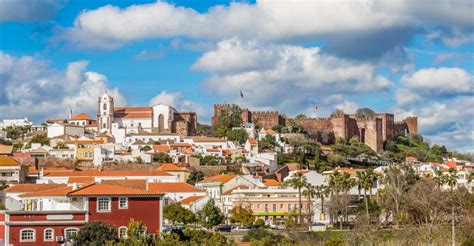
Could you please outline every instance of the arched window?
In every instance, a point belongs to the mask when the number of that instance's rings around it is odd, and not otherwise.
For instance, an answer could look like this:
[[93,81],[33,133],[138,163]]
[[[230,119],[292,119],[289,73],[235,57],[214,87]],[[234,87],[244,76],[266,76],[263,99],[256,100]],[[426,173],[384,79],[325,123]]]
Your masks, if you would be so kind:
[[68,241],[72,239],[78,234],[79,230],[78,228],[66,228],[64,231],[65,240]]
[[107,104],[105,102],[103,105],[103,110],[107,110]]
[[54,241],[54,229],[50,228],[48,228],[44,230],[44,241]]
[[128,236],[128,228],[124,226],[120,227],[118,229],[118,236],[121,240],[123,238],[127,238]]
[[20,242],[35,242],[36,240],[36,233],[35,229],[27,228],[25,229],[20,230]]

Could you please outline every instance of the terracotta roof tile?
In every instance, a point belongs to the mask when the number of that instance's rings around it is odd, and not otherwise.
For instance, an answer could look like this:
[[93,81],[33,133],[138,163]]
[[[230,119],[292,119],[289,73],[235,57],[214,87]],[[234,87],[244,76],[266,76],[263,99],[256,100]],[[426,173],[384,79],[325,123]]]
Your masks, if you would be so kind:
[[253,138],[248,138],[249,143],[252,145],[253,145],[257,144],[257,140]]
[[17,161],[10,157],[5,155],[0,155],[0,166],[18,166],[20,165]]
[[54,196],[65,196],[70,192],[71,192],[73,188],[69,186],[65,187],[64,187],[46,190],[28,193],[19,195],[19,197],[35,197]]
[[114,117],[117,118],[151,118],[152,116],[152,108],[150,107],[115,107],[114,112]]
[[192,196],[188,197],[179,201],[182,204],[189,204],[197,201],[205,197],[206,196]]
[[0,145],[0,155],[7,154],[12,154],[13,152],[13,146],[9,146],[1,144]]
[[220,174],[218,175],[207,177],[197,183],[212,183],[216,182],[223,183],[223,184],[228,182],[233,179],[237,175],[229,174]]
[[53,189],[66,187],[66,184],[17,184],[9,187],[4,190],[6,192],[19,193],[30,192],[34,192],[48,190]]
[[234,187],[231,189],[223,193],[222,195],[231,195],[232,191],[236,190],[237,189],[248,189],[249,187],[245,185],[239,185],[235,187]]
[[149,183],[149,189],[154,191],[166,193],[164,192],[204,192],[204,191],[194,186],[187,183],[182,182],[172,183],[162,182],[164,183]]
[[68,183],[72,183],[87,184],[93,183],[95,181],[94,177],[86,176],[82,177],[78,176],[79,177],[69,177],[68,179]]
[[213,138],[205,138],[199,137],[201,138],[193,138],[193,142],[226,142],[226,140],[225,139]]
[[153,145],[153,147],[152,147],[154,151],[166,152],[170,152],[170,146],[164,145]]
[[117,176],[121,177],[126,176],[174,176],[170,174],[162,171],[156,170],[150,170],[152,171],[146,170],[110,170],[108,171],[67,171],[49,172],[44,176],[51,177],[61,177],[88,176],[95,177],[106,176],[108,177],[113,176]]
[[120,186],[116,185],[102,184],[96,184],[96,183],[81,188],[76,190],[69,193],[68,196],[119,196],[123,195],[132,196],[156,196],[163,195],[163,193],[158,191],[150,190],[138,189]]
[[157,168],[157,170],[162,171],[183,171],[183,169],[178,166],[171,163],[165,163],[161,165],[161,166]]
[[90,121],[95,120],[91,118],[91,117],[84,113],[81,113],[71,118],[71,120],[88,120]]
[[116,180],[103,180],[102,183],[104,184],[120,186],[138,189],[146,189],[146,180],[144,179],[118,179]]
[[208,151],[206,152],[220,152],[220,150],[216,148],[211,148],[206,150]]
[[264,179],[263,182],[265,186],[279,186],[280,183],[277,180],[273,179]]

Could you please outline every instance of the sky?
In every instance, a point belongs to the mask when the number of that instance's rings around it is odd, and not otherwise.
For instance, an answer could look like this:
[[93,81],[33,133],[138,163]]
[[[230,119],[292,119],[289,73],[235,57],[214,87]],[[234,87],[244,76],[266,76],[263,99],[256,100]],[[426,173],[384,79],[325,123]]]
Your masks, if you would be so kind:
[[397,121],[409,116],[418,116],[420,133],[432,143],[441,144],[458,151],[474,151],[474,52],[474,2],[467,0],[433,0],[349,1],[345,0],[321,1],[260,0],[256,1],[209,1],[177,0],[173,1],[39,0],[0,0],[0,118],[27,117],[37,123],[49,117],[66,117],[70,107],[74,113],[84,112],[95,116],[97,108],[97,98],[107,90],[115,99],[115,105],[144,106],[162,103],[174,106],[177,110],[198,112],[199,122],[209,123],[214,103],[235,103],[253,110],[277,110],[291,117],[301,113],[314,117],[326,117],[337,108],[352,114],[357,108],[368,107],[377,112],[394,113]]

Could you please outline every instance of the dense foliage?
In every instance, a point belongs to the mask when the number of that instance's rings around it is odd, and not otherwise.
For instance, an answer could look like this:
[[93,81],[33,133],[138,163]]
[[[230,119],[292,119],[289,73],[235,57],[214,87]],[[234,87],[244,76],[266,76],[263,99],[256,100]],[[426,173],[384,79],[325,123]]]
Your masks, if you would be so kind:
[[220,209],[215,206],[215,202],[214,199],[209,199],[209,200],[205,205],[201,211],[199,211],[198,216],[200,221],[202,225],[209,228],[210,227],[221,224],[224,220],[224,216],[220,210]]
[[116,229],[112,226],[104,222],[98,221],[94,221],[87,224],[80,229],[75,239],[78,245],[97,245],[95,246],[105,245],[107,241],[112,241],[116,239],[117,233]]
[[164,218],[174,223],[178,223],[178,222],[186,224],[188,224],[196,221],[196,218],[193,212],[189,210],[184,208],[178,203],[171,203],[173,204],[165,205],[163,208],[163,212]]

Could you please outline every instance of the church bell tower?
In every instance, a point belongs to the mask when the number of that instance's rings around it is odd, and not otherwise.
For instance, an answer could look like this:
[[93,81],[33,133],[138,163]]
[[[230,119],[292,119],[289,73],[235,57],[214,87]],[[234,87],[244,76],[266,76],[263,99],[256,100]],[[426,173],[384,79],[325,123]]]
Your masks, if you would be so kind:
[[114,120],[114,102],[112,97],[106,91],[103,95],[99,97],[98,102],[98,116],[97,114],[98,122],[98,128],[100,133],[106,132],[111,133],[112,125],[112,124]]

